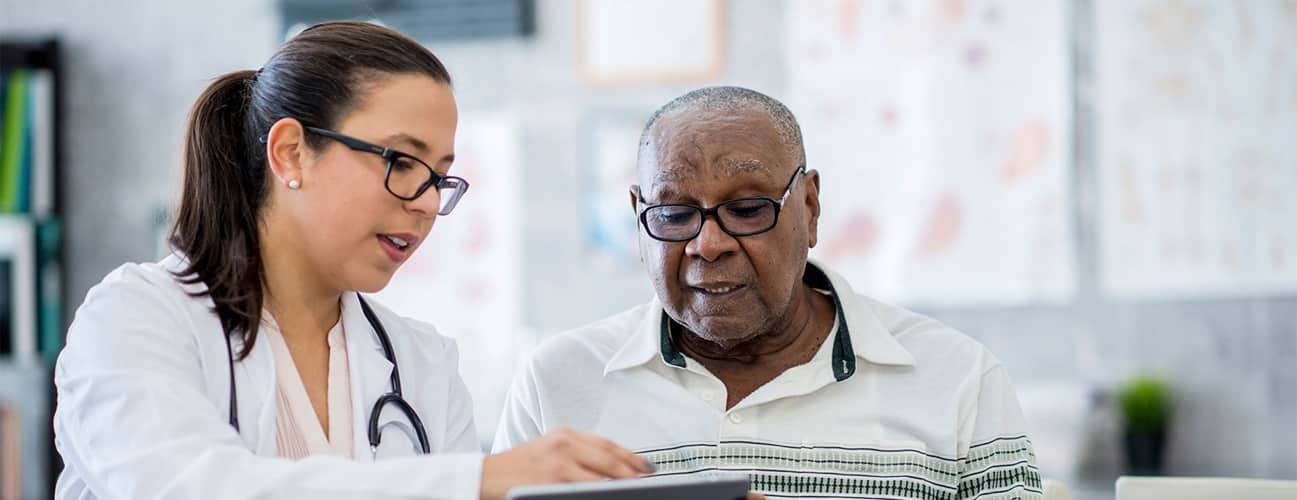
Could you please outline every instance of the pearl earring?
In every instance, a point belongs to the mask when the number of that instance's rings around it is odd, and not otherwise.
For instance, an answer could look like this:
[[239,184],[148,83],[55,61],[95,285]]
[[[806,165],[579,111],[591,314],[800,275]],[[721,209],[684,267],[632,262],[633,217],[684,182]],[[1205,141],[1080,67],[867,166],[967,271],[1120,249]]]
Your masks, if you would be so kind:
[[293,179],[288,182],[288,188],[294,190],[299,189],[301,184],[300,183],[297,179]]

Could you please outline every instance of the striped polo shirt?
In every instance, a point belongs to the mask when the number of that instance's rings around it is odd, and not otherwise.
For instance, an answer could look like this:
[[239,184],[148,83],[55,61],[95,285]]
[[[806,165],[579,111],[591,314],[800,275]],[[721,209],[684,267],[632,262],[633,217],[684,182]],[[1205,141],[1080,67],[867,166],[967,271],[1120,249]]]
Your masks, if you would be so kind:
[[725,386],[704,367],[677,349],[670,336],[670,321],[658,300],[544,341],[512,384],[494,446],[498,452],[561,427],[602,435],[656,462],[658,475],[691,475],[718,471],[748,473],[754,490],[772,497],[915,499],[1041,498],[1041,484],[1026,426],[1005,368],[985,347],[965,335],[932,319],[856,294],[842,278],[811,261],[803,278],[809,286],[832,296],[837,316],[832,330],[810,362],[790,368],[727,410]]

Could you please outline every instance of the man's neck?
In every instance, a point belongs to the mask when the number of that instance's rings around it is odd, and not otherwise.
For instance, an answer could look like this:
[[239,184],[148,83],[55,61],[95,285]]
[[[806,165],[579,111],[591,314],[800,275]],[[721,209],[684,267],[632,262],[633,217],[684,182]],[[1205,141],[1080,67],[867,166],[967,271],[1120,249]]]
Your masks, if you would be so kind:
[[831,299],[803,285],[786,317],[777,328],[741,344],[726,346],[708,341],[679,327],[674,336],[680,349],[703,365],[726,385],[728,396],[727,408],[732,407],[748,395],[789,368],[807,363],[812,359],[829,334],[834,322],[835,310]]

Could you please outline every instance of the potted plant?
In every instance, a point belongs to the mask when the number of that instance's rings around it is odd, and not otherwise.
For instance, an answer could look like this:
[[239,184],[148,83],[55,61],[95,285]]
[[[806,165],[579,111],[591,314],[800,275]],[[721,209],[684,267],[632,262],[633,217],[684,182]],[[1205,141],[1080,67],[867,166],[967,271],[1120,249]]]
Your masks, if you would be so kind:
[[1155,376],[1141,375],[1130,380],[1119,392],[1119,397],[1125,424],[1123,438],[1127,466],[1130,473],[1137,475],[1161,475],[1163,468],[1163,452],[1170,411],[1170,400],[1169,389],[1163,380]]

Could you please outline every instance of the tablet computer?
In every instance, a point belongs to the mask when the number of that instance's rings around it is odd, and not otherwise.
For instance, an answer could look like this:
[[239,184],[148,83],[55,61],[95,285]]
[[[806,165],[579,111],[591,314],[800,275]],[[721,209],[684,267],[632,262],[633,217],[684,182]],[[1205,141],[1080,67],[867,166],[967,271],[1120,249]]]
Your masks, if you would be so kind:
[[507,500],[655,500],[665,498],[680,500],[745,500],[749,489],[749,480],[745,475],[731,474],[715,474],[677,477],[654,477],[635,479],[520,487],[510,490]]

